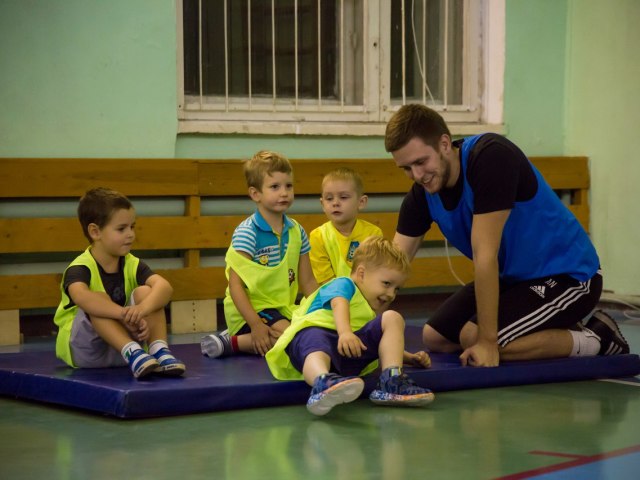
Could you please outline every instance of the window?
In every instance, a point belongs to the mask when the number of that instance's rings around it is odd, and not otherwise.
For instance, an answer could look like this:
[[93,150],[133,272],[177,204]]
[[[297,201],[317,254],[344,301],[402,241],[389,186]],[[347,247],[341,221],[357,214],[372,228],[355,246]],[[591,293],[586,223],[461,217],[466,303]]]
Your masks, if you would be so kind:
[[181,43],[179,59],[179,115],[181,132],[324,133],[379,134],[394,111],[402,104],[420,102],[439,110],[456,131],[455,124],[474,125],[501,122],[504,9],[504,0],[178,0],[178,33]]

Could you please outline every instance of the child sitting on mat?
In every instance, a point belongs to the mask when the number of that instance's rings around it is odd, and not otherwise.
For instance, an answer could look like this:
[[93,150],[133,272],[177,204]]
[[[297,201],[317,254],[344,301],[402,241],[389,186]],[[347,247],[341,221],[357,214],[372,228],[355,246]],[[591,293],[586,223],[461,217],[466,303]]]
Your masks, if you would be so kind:
[[243,165],[250,198],[256,203],[257,211],[241,223],[234,232],[225,258],[228,283],[224,304],[224,311],[228,330],[204,336],[201,342],[202,353],[212,359],[240,353],[265,355],[280,335],[289,325],[299,288],[304,295],[310,295],[318,286],[313,275],[309,259],[310,246],[307,235],[302,226],[285,214],[293,202],[294,196],[291,164],[286,158],[276,152],[260,151]]
[[[164,307],[170,300],[173,290],[167,280],[152,271],[147,264],[130,253],[135,236],[135,211],[129,199],[118,192],[104,188],[96,188],[86,192],[79,202],[78,215],[84,234],[91,245],[66,268],[61,284],[61,300],[53,320],[59,328],[56,343],[56,355],[72,367],[99,368],[129,365],[134,377],[141,378],[153,373],[170,376],[179,376],[185,372],[185,365],[174,357],[168,347]],[[148,354],[142,347],[148,343]]]
[[360,243],[369,236],[382,236],[382,231],[378,226],[357,218],[358,213],[366,206],[368,198],[363,192],[363,181],[358,173],[348,168],[339,168],[326,174],[322,181],[322,192],[320,200],[322,208],[329,221],[311,231],[309,239],[311,247],[310,259],[314,275],[319,284],[323,284],[338,276],[350,276],[354,252]]
[[[376,404],[387,405],[424,406],[433,401],[435,395],[429,390],[418,386],[402,370],[404,346],[404,319],[399,313],[387,309],[408,276],[410,267],[406,256],[391,242],[381,237],[369,237],[361,243],[355,253],[350,277],[339,277],[322,286],[294,312],[291,325],[280,337],[273,348],[265,355],[273,376],[280,380],[304,379],[312,388],[306,407],[313,415],[325,415],[336,405],[356,400],[363,391],[364,381],[357,375],[364,375],[377,368],[379,360],[382,371],[376,388],[368,398]],[[423,366],[430,366],[429,356],[422,351]]]

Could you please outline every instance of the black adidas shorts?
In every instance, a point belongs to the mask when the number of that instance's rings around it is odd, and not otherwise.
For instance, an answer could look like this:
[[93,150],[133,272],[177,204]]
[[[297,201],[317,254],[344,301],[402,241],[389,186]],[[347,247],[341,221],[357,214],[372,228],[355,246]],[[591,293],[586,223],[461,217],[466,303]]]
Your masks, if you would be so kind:
[[[602,276],[600,270],[589,281],[581,282],[567,275],[560,275],[510,284],[500,282],[500,291],[498,321],[498,344],[503,347],[517,338],[539,331],[549,329],[569,329],[590,315],[596,307],[602,291]],[[477,324],[474,282],[471,282],[448,298],[427,321],[429,325],[451,342],[458,344],[461,330],[468,320]]]

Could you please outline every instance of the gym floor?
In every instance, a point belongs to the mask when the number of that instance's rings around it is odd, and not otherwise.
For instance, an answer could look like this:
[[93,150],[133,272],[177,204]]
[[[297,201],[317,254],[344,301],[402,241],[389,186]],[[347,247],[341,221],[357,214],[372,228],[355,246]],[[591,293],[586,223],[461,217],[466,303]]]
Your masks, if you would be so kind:
[[[327,417],[317,418],[307,413],[305,405],[222,412],[143,420],[123,420],[0,397],[0,479],[111,479],[115,478],[160,479],[337,479],[537,479],[637,479],[640,466],[640,381],[639,377],[609,381],[574,382],[437,393],[435,402],[427,409],[404,409],[375,406],[365,399],[335,408]],[[640,319],[626,319],[620,310],[621,327],[634,353],[640,353]],[[53,338],[27,340],[20,349],[54,349]],[[197,341],[192,335],[171,337],[173,344]],[[408,322],[423,322],[409,316]]]

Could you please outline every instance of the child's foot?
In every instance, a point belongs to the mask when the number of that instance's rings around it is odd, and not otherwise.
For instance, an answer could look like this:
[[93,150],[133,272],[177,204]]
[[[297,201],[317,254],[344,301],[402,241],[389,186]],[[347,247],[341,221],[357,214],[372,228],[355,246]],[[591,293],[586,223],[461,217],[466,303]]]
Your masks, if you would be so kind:
[[218,358],[231,355],[233,354],[233,349],[231,343],[231,339],[227,329],[219,333],[216,333],[203,336],[201,340],[201,348],[202,354],[210,358]]
[[608,355],[627,354],[631,351],[628,343],[622,334],[615,320],[601,310],[596,310],[584,327],[600,337],[601,347],[597,355]]
[[307,408],[310,413],[320,416],[325,415],[335,406],[340,404],[352,402],[360,396],[364,388],[364,381],[358,377],[343,377],[333,373],[328,373],[319,376],[315,379],[311,394],[307,403]]
[[429,405],[434,399],[434,394],[428,389],[420,387],[411,379],[398,367],[392,367],[384,370],[380,376],[376,389],[371,393],[369,397],[372,402],[379,405],[390,405],[419,407]]
[[174,357],[171,351],[167,348],[162,348],[153,354],[159,365],[154,372],[166,376],[180,376],[185,372],[186,368],[184,363]]
[[159,363],[153,356],[148,354],[143,349],[136,349],[127,359],[128,363],[135,378],[142,378],[152,373],[159,367]]

